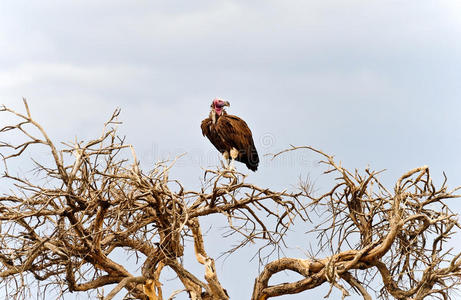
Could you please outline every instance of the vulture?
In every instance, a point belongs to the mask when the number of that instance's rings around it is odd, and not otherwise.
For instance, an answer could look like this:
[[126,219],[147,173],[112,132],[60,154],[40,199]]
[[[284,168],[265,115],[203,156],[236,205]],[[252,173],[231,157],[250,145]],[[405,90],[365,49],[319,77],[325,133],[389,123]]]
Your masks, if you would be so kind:
[[201,128],[203,135],[207,137],[210,141],[223,156],[228,168],[234,169],[234,161],[236,160],[245,164],[251,171],[256,171],[259,163],[259,157],[253,140],[252,133],[245,121],[238,117],[233,115],[228,115],[224,108],[230,106],[230,103],[218,98],[212,101],[211,107],[211,111],[208,118],[204,119],[201,124]]

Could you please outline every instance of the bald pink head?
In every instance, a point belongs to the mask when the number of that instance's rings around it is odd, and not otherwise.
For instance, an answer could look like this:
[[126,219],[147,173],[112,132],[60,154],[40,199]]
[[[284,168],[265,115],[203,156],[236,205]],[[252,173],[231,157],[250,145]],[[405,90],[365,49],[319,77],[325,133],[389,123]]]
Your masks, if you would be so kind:
[[217,98],[213,100],[212,104],[212,108],[215,110],[216,114],[221,115],[224,107],[226,106],[230,106],[230,103],[227,101],[222,100],[224,99]]

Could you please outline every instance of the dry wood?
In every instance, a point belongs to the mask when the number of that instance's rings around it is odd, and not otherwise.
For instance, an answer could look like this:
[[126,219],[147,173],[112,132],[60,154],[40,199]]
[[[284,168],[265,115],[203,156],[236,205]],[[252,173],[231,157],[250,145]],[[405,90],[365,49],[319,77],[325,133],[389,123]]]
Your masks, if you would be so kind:
[[[317,196],[310,185],[301,185],[299,192],[275,191],[247,183],[245,174],[224,170],[206,170],[203,188],[199,191],[187,191],[180,182],[169,178],[169,172],[175,162],[160,162],[147,174],[141,170],[134,148],[116,135],[115,127],[119,111],[115,112],[106,124],[100,137],[90,141],[64,144],[62,150],[51,140],[42,126],[33,119],[24,99],[26,113],[22,114],[5,107],[0,108],[0,112],[17,117],[17,122],[0,128],[0,153],[4,160],[5,171],[1,184],[9,184],[11,192],[0,196],[0,282],[10,299],[25,299],[29,280],[44,282],[36,288],[43,295],[51,287],[62,293],[98,291],[103,299],[111,299],[124,290],[127,298],[163,300],[161,274],[166,267],[173,271],[191,299],[229,299],[229,295],[220,282],[213,258],[207,255],[200,222],[202,217],[214,214],[223,216],[227,222],[230,235],[240,235],[242,239],[240,244],[229,250],[229,254],[254,241],[262,241],[269,247],[283,247],[286,234],[296,221],[315,227],[310,234],[318,234],[320,253],[326,257],[293,258],[283,257],[265,264],[254,285],[252,300],[262,300],[282,295],[298,293],[326,284],[341,291],[344,297],[354,292],[369,300],[371,288],[381,282],[379,296],[384,299],[422,299],[431,295],[448,300],[459,284],[461,273],[461,255],[444,246],[459,227],[457,217],[446,205],[445,200],[459,197],[456,189],[449,191],[445,182],[439,187],[434,186],[427,166],[413,169],[401,176],[392,190],[386,189],[379,179],[379,173],[367,170],[362,174],[345,169],[330,156],[312,147],[294,147],[276,154],[274,158],[287,152],[309,150],[321,156],[329,174],[337,174],[332,190]],[[192,239],[197,262],[204,266],[203,274],[195,275],[182,264],[187,239]],[[28,179],[27,174],[11,172],[9,167],[29,154],[33,157],[37,176]],[[122,249],[143,263],[139,274],[131,274],[113,254]],[[290,269],[304,278],[293,282],[269,285],[272,275]],[[322,212],[326,221],[310,225],[309,213]],[[48,151],[49,155],[41,162],[29,151],[33,148]],[[101,288],[117,284],[106,296],[101,295]],[[171,299],[183,290],[179,290],[170,295]],[[377,274],[381,280],[373,280]]]

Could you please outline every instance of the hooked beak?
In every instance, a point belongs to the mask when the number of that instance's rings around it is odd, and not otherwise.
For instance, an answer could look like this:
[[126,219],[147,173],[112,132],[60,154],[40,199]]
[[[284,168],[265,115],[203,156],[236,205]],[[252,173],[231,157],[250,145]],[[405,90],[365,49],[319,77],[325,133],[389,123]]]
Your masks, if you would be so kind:
[[224,106],[230,107],[230,102],[226,101],[225,101],[223,105]]

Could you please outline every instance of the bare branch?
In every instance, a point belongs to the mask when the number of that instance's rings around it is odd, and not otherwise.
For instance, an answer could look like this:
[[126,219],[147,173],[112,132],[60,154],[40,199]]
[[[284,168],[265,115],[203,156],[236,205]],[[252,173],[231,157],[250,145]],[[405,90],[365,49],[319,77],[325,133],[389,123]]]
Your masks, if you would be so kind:
[[[176,274],[175,281],[182,287],[169,298],[185,290],[191,300],[230,299],[219,279],[214,259],[207,254],[202,229],[204,217],[212,215],[220,216],[227,229],[222,238],[239,237],[239,242],[224,253],[230,255],[249,244],[261,243],[257,253],[262,269],[255,282],[251,300],[263,300],[283,295],[300,293],[325,284],[331,286],[327,297],[335,288],[345,297],[354,292],[370,300],[370,286],[382,285],[378,296],[384,299],[422,299],[429,296],[451,299],[451,292],[459,287],[461,275],[461,253],[446,248],[446,243],[460,227],[457,216],[448,207],[448,200],[458,198],[460,188],[448,189],[446,177],[440,187],[433,182],[428,167],[424,166],[410,170],[397,179],[394,188],[386,188],[379,177],[382,171],[346,169],[330,155],[309,146],[293,147],[272,155],[273,159],[294,151],[309,151],[319,156],[327,174],[334,175],[332,188],[317,193],[309,180],[300,184],[299,189],[278,191],[248,183],[246,174],[224,169],[204,170],[203,185],[200,190],[187,190],[180,181],[170,178],[170,172],[181,155],[171,161],[158,162],[148,173],[143,171],[134,147],[116,134],[120,110],[116,110],[105,124],[102,134],[91,140],[54,144],[41,125],[33,119],[28,104],[24,99],[25,113],[19,113],[2,105],[0,112],[14,116],[18,121],[0,128],[0,149],[6,170],[1,182],[11,190],[0,197],[0,276],[5,295],[12,299],[24,299],[29,279],[42,282],[37,288],[42,295],[52,286],[61,294],[68,292],[97,292],[102,298],[102,288],[112,284],[118,284],[104,299],[111,299],[123,291],[129,299],[163,300],[161,273],[166,267]],[[318,251],[305,258],[289,258],[282,255],[287,236],[295,223],[309,226],[307,236],[318,243]],[[196,275],[184,266],[184,248],[193,242],[197,263],[204,267]],[[283,271],[294,271],[303,278],[292,282],[269,284],[274,276]],[[25,160],[31,155],[34,173],[21,173],[11,169],[13,160]],[[36,147],[46,147],[49,157],[41,160],[34,155]],[[142,274],[131,274],[127,265],[134,261]],[[127,259],[117,261],[120,253],[126,253]],[[15,144],[9,141],[10,134],[15,136]]]

